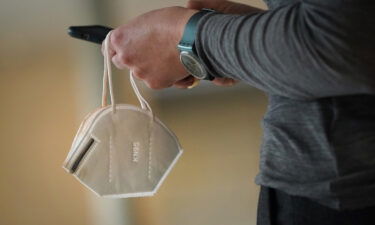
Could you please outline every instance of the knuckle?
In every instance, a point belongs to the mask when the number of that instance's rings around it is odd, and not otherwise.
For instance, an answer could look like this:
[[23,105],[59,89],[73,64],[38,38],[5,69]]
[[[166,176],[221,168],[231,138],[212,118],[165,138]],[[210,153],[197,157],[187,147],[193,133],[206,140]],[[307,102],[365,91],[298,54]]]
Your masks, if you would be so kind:
[[125,67],[123,64],[119,62],[115,59],[112,60],[112,61],[115,66],[119,69],[124,69]]
[[144,73],[143,73],[139,70],[135,69],[133,72],[133,75],[137,78],[143,80],[145,80],[146,77]]
[[124,37],[123,33],[118,30],[115,30],[111,35],[110,39],[111,43],[113,43],[115,45],[120,45],[123,41],[123,37]]
[[126,65],[130,65],[132,61],[132,56],[128,54],[124,53],[119,53],[119,57],[120,57],[122,63]]
[[146,82],[147,86],[152,89],[157,90],[161,89],[163,88],[161,84],[158,82],[152,81],[148,81],[150,82]]
[[170,83],[172,84],[166,82],[166,81],[164,82],[160,80],[150,80],[146,82],[147,86],[152,89],[157,90],[158,90],[162,89],[167,88],[173,85],[173,83]]
[[115,55],[112,59],[113,64],[119,69],[125,69],[126,67],[126,65],[122,63],[121,59],[117,56],[119,55]]

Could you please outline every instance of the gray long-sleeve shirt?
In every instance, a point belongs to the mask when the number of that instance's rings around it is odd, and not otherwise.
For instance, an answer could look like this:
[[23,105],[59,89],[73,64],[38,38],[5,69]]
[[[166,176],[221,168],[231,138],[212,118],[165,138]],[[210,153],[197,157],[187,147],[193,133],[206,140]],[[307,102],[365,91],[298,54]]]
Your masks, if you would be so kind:
[[232,78],[243,81],[269,94],[269,105],[263,121],[264,137],[261,151],[260,170],[255,183],[280,189],[290,194],[312,198],[320,203],[336,209],[355,209],[375,205],[375,4],[371,1],[357,0],[267,0],[270,10],[246,15],[236,15],[212,13],[203,17],[198,25],[196,48],[198,54],[213,75]]

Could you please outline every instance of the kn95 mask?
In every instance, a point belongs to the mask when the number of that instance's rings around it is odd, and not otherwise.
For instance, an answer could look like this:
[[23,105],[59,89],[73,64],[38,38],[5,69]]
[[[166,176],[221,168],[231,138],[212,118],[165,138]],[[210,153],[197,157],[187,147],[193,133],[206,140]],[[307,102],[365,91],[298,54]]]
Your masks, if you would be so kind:
[[[151,196],[156,192],[180,156],[183,151],[176,136],[154,115],[150,106],[140,93],[137,87],[131,71],[130,76],[131,84],[141,106],[140,108],[132,105],[122,104],[116,104],[112,84],[111,64],[108,51],[109,32],[104,42],[104,65],[102,107],[86,116],[79,128],[63,166],[68,172],[72,174],[83,184],[99,196],[120,198],[146,196]],[[107,104],[108,88],[111,104]]]

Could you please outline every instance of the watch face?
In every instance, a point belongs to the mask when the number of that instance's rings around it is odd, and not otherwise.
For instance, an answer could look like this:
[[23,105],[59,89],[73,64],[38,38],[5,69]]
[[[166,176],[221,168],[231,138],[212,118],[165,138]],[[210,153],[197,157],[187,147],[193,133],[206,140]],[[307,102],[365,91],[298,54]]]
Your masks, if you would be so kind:
[[207,73],[205,69],[201,63],[200,62],[198,58],[191,53],[186,51],[182,51],[180,54],[180,60],[188,72],[195,77],[199,79],[204,79],[207,75]]

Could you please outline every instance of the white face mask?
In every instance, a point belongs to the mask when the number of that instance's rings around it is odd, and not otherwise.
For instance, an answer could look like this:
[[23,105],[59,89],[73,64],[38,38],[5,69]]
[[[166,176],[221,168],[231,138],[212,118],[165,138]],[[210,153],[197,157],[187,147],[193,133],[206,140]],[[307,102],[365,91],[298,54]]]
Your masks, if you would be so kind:
[[[109,33],[104,42],[104,66],[102,107],[86,116],[79,129],[73,141],[71,149],[64,163],[63,167],[87,187],[98,195],[103,196],[120,198],[146,196],[151,196],[157,191],[161,184],[172,168],[182,152],[178,139],[160,120],[153,115],[151,108],[147,102],[141,95],[134,80],[132,73],[130,73],[130,81],[141,105],[141,108],[132,105],[122,104],[116,104],[113,93],[111,67],[108,50]],[[111,105],[107,105],[107,87],[109,83]]]

